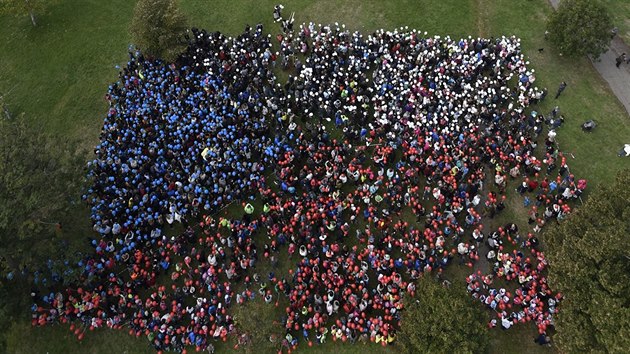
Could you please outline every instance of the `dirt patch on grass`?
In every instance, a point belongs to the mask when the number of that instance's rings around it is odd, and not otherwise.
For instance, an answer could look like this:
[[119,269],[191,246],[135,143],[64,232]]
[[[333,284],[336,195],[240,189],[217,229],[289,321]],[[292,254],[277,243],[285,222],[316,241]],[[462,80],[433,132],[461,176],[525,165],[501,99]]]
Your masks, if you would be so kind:
[[490,7],[486,4],[487,0],[475,0],[473,3],[474,9],[475,7],[477,32],[480,38],[485,38],[488,34],[489,29],[488,24],[488,19],[492,17],[489,15]]

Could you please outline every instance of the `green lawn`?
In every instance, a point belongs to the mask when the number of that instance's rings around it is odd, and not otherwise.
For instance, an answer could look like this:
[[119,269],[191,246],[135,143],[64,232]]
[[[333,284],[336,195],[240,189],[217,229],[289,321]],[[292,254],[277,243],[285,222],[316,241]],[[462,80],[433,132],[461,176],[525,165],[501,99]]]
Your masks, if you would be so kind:
[[626,0],[603,0],[603,2],[608,8],[612,17],[614,26],[616,26],[619,30],[618,34],[622,37],[627,44],[630,43],[630,2]]
[[[610,182],[618,169],[630,166],[630,159],[616,158],[616,152],[623,143],[630,143],[630,119],[587,60],[570,60],[559,56],[543,38],[545,18],[552,12],[547,0],[514,1],[510,0],[343,0],[293,0],[285,3],[285,12],[296,11],[296,22],[345,23],[349,28],[363,31],[408,26],[427,31],[429,35],[476,36],[518,35],[522,38],[523,48],[536,72],[538,85],[549,89],[548,99],[539,109],[546,114],[557,104],[567,119],[559,131],[558,138],[563,150],[571,152],[575,158],[569,158],[571,169],[577,176],[589,179],[591,186]],[[92,147],[97,141],[106,106],[103,98],[109,83],[117,79],[116,65],[124,65],[129,39],[127,31],[133,7],[133,1],[62,0],[39,18],[39,26],[33,29],[27,16],[20,18],[0,17],[0,88],[13,114],[24,112],[33,125],[40,126],[60,140],[78,140],[83,147]],[[88,335],[83,342],[77,342],[66,328],[60,326],[32,330],[26,321],[16,324],[10,332],[8,352],[15,353],[138,353],[150,352],[145,339],[134,340],[124,332],[101,331]],[[277,1],[261,0],[182,0],[181,4],[193,26],[236,34],[247,24],[264,23],[268,32],[275,35],[279,29],[272,22],[272,10]],[[491,332],[492,353],[549,352],[533,344],[534,330],[528,327],[506,332],[496,330]],[[64,225],[65,235],[81,246],[89,229],[89,222],[86,208],[78,207]],[[327,344],[326,351],[345,353],[377,353],[394,351],[374,346],[340,346]],[[630,3],[626,0],[607,0],[616,15],[628,17]],[[591,117],[598,121],[599,126],[593,134],[581,133],[580,124]],[[553,99],[557,86],[564,79],[569,86],[558,101]],[[628,36],[628,18],[615,18],[621,32]],[[309,348],[301,345],[300,352],[322,352],[322,347]],[[467,270],[462,269],[455,274],[464,274]],[[542,54],[536,49],[545,47]]]

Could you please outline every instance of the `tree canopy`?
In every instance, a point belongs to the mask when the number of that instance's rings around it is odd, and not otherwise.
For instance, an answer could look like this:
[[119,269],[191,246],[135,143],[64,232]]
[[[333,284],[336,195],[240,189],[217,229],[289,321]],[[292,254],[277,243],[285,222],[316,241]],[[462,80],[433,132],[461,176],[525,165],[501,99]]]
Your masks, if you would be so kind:
[[611,31],[613,27],[611,18],[606,7],[596,0],[562,0],[557,10],[550,18],[547,25],[549,33],[549,40],[556,45],[563,54],[576,57],[586,55],[591,55],[596,58],[605,51],[611,40]]
[[80,188],[80,178],[83,160],[71,145],[60,144],[27,126],[22,117],[18,117],[14,120],[0,119],[0,273],[12,272],[15,277],[23,265],[37,266],[40,260],[54,251],[51,243],[55,235],[55,227],[60,215],[70,207],[69,199],[73,194],[78,195]]
[[409,299],[402,320],[402,328],[398,335],[398,343],[406,353],[475,353],[484,352],[488,345],[487,331],[483,320],[486,316],[483,311],[466,292],[463,287],[452,286],[447,288],[434,280],[427,275],[418,281],[416,297]]
[[160,58],[168,62],[174,61],[185,50],[186,46],[185,34],[187,29],[187,22],[185,16],[181,13],[175,0],[139,0],[136,5],[131,26],[131,34],[134,44],[146,55],[151,57]]
[[277,351],[280,346],[284,331],[282,326],[277,322],[271,320],[277,317],[276,311],[276,307],[259,301],[246,301],[243,305],[235,306],[233,312],[239,335],[237,339],[240,348],[246,353],[273,353]]
[[563,223],[547,232],[545,236],[551,266],[549,280],[551,286],[564,293],[566,298],[557,318],[557,329],[556,342],[563,352],[578,352],[588,348],[598,351],[611,352],[623,352],[630,348],[630,251],[627,246],[630,235],[630,170],[624,170],[618,174],[615,183],[609,186],[603,186],[590,197],[587,202]]

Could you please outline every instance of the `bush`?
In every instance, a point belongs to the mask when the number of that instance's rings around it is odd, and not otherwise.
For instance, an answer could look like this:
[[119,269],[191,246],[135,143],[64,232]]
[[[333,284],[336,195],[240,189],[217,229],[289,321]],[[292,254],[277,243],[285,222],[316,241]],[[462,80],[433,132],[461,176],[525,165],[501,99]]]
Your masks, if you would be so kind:
[[549,33],[549,40],[556,45],[564,55],[577,57],[585,55],[590,55],[596,58],[601,54],[605,52],[611,40],[611,30],[613,26],[611,18],[606,7],[596,0],[563,0],[557,10],[550,18],[547,25]]
[[425,276],[417,283],[417,292],[414,298],[408,299],[402,319],[402,328],[398,335],[398,343],[403,349],[405,353],[477,353],[485,351],[489,343],[486,329],[483,319],[487,318],[482,310],[466,292],[464,288],[453,286],[448,288],[438,283],[429,276]]
[[589,200],[563,223],[546,233],[545,237],[550,265],[549,283],[558,290],[563,292],[566,299],[557,317],[557,330],[556,341],[562,352],[570,353],[583,351],[587,348],[594,351],[611,352],[626,352],[630,346],[630,253],[626,246],[630,229],[630,169],[619,173],[613,186],[604,186],[592,195]]
[[130,31],[134,44],[146,55],[153,58],[159,58],[169,62],[175,61],[180,54],[185,50],[186,46],[185,34],[187,29],[187,22],[185,17],[180,11],[175,0],[139,0],[136,5]]

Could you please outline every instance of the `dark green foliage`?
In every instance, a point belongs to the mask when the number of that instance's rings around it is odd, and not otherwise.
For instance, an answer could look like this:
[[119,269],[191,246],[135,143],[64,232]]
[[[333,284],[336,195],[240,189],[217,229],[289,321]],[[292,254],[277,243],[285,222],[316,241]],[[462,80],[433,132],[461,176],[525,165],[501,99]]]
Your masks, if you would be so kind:
[[[56,144],[48,137],[28,127],[21,116],[12,121],[0,116],[0,300],[0,334],[4,334],[16,318],[25,318],[29,305],[30,276],[34,270],[45,268],[46,260],[53,255],[62,255],[63,246],[57,236],[58,228],[57,222],[70,205],[70,198],[77,197],[81,188],[77,178],[84,163],[81,155],[69,144]],[[4,335],[0,335],[0,352],[4,352]]]
[[464,288],[453,285],[447,288],[428,276],[420,279],[418,283],[416,296],[408,301],[402,319],[402,327],[397,341],[405,353],[477,353],[484,352],[488,346],[488,336],[484,321],[486,317],[479,305],[473,302],[472,298],[467,294]]
[[563,292],[566,298],[562,305],[558,316],[556,342],[563,352],[578,352],[588,348],[598,351],[611,352],[626,352],[630,346],[630,252],[627,246],[630,238],[630,169],[619,172],[615,184],[603,186],[590,197],[587,202],[563,223],[546,233],[545,239],[548,249],[551,268],[549,278],[550,285],[555,289]]
[[185,34],[187,29],[187,22],[185,16],[181,13],[175,0],[139,0],[136,5],[133,18],[131,25],[131,34],[133,42],[144,54],[150,57],[159,58],[169,62],[175,61],[179,55],[185,50],[186,46]]
[[605,52],[611,40],[611,30],[613,27],[612,21],[607,9],[597,0],[562,0],[558,9],[550,18],[547,24],[547,28],[549,32],[549,40],[556,45],[562,54],[577,57],[585,55],[590,55],[596,58],[601,54]]
[[16,278],[24,264],[34,268],[55,251],[56,222],[69,207],[71,198],[76,198],[80,190],[80,183],[77,179],[83,166],[83,158],[71,145],[56,144],[47,136],[28,127],[21,116],[14,120],[0,119],[0,275],[4,276],[8,272],[13,272]]
[[276,308],[273,304],[267,304],[259,300],[255,301],[248,301],[244,304],[235,306],[231,310],[233,313],[237,327],[238,335],[239,348],[246,353],[274,353],[281,347],[281,342],[284,337],[283,327],[279,323],[279,319],[273,320],[277,317]]

